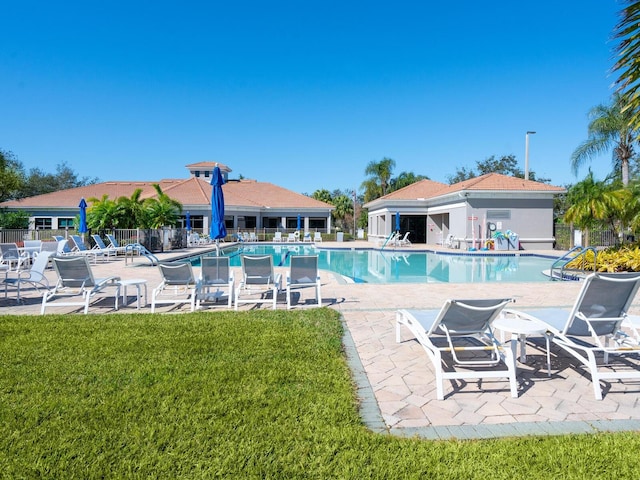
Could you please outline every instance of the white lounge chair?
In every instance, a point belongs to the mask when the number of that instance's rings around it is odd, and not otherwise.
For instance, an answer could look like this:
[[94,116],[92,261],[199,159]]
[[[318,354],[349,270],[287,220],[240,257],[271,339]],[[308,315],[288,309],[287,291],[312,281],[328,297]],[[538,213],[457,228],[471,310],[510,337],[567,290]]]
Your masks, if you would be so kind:
[[308,287],[315,287],[315,296],[318,306],[322,305],[320,276],[318,274],[318,255],[294,255],[290,257],[290,269],[286,279],[286,290],[287,308],[291,309],[291,290]]
[[20,252],[16,243],[0,243],[0,265],[5,265],[10,270],[20,270],[23,264],[26,264],[29,260],[29,255],[25,252]]
[[273,241],[274,243],[278,243],[282,242],[282,234],[280,231],[276,231],[274,234]]
[[33,261],[41,251],[43,242],[40,240],[25,240],[23,246],[22,251],[24,251],[30,258]]
[[92,234],[91,236],[94,241],[95,246],[91,249],[102,254],[106,255],[107,258],[112,256],[115,257],[118,253],[116,248],[107,246],[102,239],[99,234]]
[[287,241],[288,243],[292,243],[296,242],[296,238],[295,233],[289,233],[287,236]]
[[316,231],[317,232],[314,232],[313,242],[315,243],[319,243],[322,242],[322,236],[320,232]]
[[45,251],[37,255],[30,269],[16,272],[12,276],[8,271],[2,281],[5,287],[5,298],[7,298],[7,292],[9,286],[17,289],[17,301],[20,302],[21,298],[21,286],[24,284],[31,284],[38,292],[40,288],[47,290],[50,288],[49,283],[43,272],[48,267],[49,259],[53,252]]
[[154,313],[157,304],[171,304],[175,305],[188,303],[192,312],[195,310],[198,284],[194,276],[192,267],[190,263],[159,263],[158,266],[162,277],[162,281],[152,292],[151,312]]
[[[635,354],[640,353],[640,347],[637,339],[624,332],[622,327],[626,320],[628,310],[640,286],[640,272],[625,273],[593,273],[586,278],[572,309],[549,308],[525,311],[506,309],[505,314],[542,321],[552,335],[552,341],[583,364],[589,371],[593,384],[595,399],[602,400],[602,390],[600,382],[612,379],[640,379],[640,368],[619,364],[607,365],[611,356]],[[603,367],[612,367],[605,371]],[[602,363],[597,363],[600,358]]]
[[82,239],[79,235],[70,235],[69,239],[71,247],[71,252],[72,254],[89,256],[93,257],[94,263],[97,263],[98,256],[104,259],[107,258],[104,253],[93,250],[87,248]]
[[309,232],[305,232],[303,236],[303,242],[306,243],[311,243],[312,241],[311,233]]
[[124,245],[120,245],[119,243],[113,234],[105,234],[106,237],[109,242],[108,248],[115,249],[117,253],[122,253],[126,252],[128,246]]
[[[53,265],[58,277],[56,285],[43,295],[41,313],[44,314],[47,307],[72,306],[82,306],[87,315],[91,299],[108,287],[116,287],[114,309],[118,309],[119,281],[120,277],[114,276],[103,278],[94,278],[87,256],[73,255],[65,257],[52,257]],[[49,303],[56,297],[75,297],[81,297],[81,300]]]
[[277,296],[281,288],[281,274],[274,274],[273,259],[270,255],[263,256],[253,255],[241,255],[242,273],[242,278],[238,287],[235,292],[235,310],[242,303],[254,303],[258,304],[271,302],[274,310],[276,308]]
[[[200,258],[201,264],[196,303],[196,308],[200,307],[202,302],[213,301],[217,303],[219,298],[223,296],[226,289],[228,309],[232,307],[234,290],[234,273],[230,268],[229,257],[223,256],[204,256]],[[215,288],[214,292],[210,291]]]
[[410,233],[408,230],[402,238],[399,238],[398,236],[397,245],[400,246],[407,246],[411,245],[411,242],[408,237],[409,237]]
[[[433,365],[435,373],[437,399],[442,400],[444,396],[444,379],[454,380],[472,378],[509,378],[511,397],[518,397],[515,364],[511,349],[502,345],[493,334],[492,322],[512,299],[483,299],[481,300],[447,300],[440,310],[398,310],[396,317],[396,341],[401,342],[401,327],[405,326],[411,331],[427,354]],[[452,368],[445,370],[443,366],[443,354],[449,363],[466,369],[457,370]]]

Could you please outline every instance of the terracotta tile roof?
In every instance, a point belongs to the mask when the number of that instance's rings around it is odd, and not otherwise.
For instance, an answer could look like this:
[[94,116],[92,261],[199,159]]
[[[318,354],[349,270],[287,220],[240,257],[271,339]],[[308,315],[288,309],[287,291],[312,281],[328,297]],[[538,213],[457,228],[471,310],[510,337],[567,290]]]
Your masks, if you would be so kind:
[[463,191],[535,192],[563,193],[567,190],[562,187],[558,187],[543,183],[509,176],[496,173],[490,173],[470,179],[451,185],[449,185],[429,180],[423,180],[393,192],[377,199],[408,200],[414,200],[418,198],[433,198],[458,192]]
[[190,170],[213,170],[216,164],[217,164],[222,172],[232,172],[232,170],[226,165],[219,162],[211,161],[202,161],[204,162],[199,162],[187,165],[185,166]]
[[[114,200],[123,196],[130,197],[137,187],[142,189],[141,198],[154,198],[156,194],[153,184],[159,184],[162,191],[185,206],[190,205],[210,205],[211,187],[208,180],[193,177],[188,179],[167,179],[156,182],[130,182],[110,181],[22,199],[4,202],[0,206],[5,207],[36,208],[77,208],[81,198],[101,198],[105,195]],[[332,209],[334,206],[272,184],[248,180],[233,180],[223,185],[225,204],[230,207],[279,208],[305,208]]]

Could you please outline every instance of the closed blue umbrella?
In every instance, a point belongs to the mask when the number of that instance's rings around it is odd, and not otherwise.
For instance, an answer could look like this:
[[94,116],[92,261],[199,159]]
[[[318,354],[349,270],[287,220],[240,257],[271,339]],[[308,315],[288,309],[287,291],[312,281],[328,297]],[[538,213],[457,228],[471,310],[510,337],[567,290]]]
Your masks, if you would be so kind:
[[78,231],[82,236],[84,241],[84,235],[88,230],[87,226],[86,213],[87,203],[83,197],[79,205],[80,210],[79,219],[79,224]]
[[220,170],[217,164],[214,168],[212,178],[210,183],[212,186],[211,204],[212,214],[210,230],[210,237],[213,239],[225,238],[227,234],[224,218],[225,210],[222,186],[224,183]]
[[395,219],[396,227],[396,231],[400,231],[401,230],[400,225],[400,216],[399,212],[396,212]]
[[191,231],[191,224],[190,213],[188,210],[186,213],[186,229],[187,231]]
[[301,217],[299,214],[297,217],[297,230],[300,231],[301,229]]

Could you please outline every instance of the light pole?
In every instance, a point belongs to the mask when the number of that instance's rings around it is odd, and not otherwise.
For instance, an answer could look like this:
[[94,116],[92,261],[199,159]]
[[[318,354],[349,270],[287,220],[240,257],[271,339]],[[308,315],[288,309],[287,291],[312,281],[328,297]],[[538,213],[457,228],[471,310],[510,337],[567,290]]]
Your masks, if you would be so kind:
[[354,240],[356,237],[356,192],[355,190],[352,192],[353,196],[353,219],[354,225],[353,234]]
[[525,180],[529,180],[529,135],[537,133],[534,131],[527,131],[526,133],[525,146],[525,169],[524,176]]

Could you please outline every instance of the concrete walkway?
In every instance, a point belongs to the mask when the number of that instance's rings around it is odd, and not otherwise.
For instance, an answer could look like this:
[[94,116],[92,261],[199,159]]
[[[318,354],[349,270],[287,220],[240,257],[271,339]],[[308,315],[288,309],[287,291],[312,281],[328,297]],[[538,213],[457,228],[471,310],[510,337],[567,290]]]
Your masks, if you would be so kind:
[[[445,382],[445,400],[436,400],[433,368],[421,346],[404,330],[402,343],[395,343],[395,314],[398,309],[439,309],[447,298],[515,298],[514,308],[571,307],[581,286],[578,282],[442,284],[437,283],[382,285],[345,283],[344,279],[329,272],[322,272],[323,305],[340,311],[347,328],[344,341],[347,354],[357,384],[364,421],[374,430],[404,436],[418,435],[427,438],[483,438],[519,435],[628,430],[640,430],[640,383],[632,381],[615,381],[605,385],[603,401],[595,401],[591,381],[585,371],[552,345],[552,376],[547,376],[544,342],[542,338],[531,338],[528,343],[527,362],[519,364],[519,398],[511,398],[507,380]],[[142,257],[127,264],[121,258],[92,265],[96,277],[117,275],[124,279],[147,279],[149,294],[160,281],[159,270]],[[39,314],[41,298],[35,292],[26,290],[24,304],[16,305],[15,299],[0,297],[1,314]],[[113,297],[96,300],[90,310],[91,314],[113,312]],[[314,307],[313,289],[301,289],[296,308]],[[150,312],[149,305],[137,311],[131,296],[129,305],[122,307],[121,312]],[[186,312],[189,306],[171,307],[162,306],[158,312]],[[73,306],[47,309],[51,313],[78,312]],[[179,255],[203,253],[205,247],[179,251]],[[640,313],[640,297],[634,301],[631,313]],[[158,255],[161,260],[175,257],[176,252]],[[47,277],[53,282],[56,274],[47,270]],[[277,306],[285,308],[284,295]],[[332,245],[353,247],[353,243]],[[240,307],[244,310],[256,307],[249,305]]]

